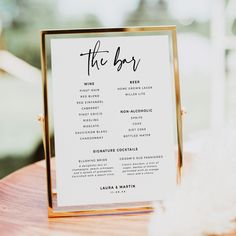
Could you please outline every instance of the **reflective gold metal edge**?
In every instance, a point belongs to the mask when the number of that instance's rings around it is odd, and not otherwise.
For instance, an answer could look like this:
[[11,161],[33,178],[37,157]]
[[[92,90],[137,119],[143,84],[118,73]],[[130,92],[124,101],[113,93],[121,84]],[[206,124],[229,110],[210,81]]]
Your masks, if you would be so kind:
[[180,95],[180,91],[179,72],[178,53],[177,44],[177,33],[175,28],[173,31],[172,29],[172,37],[173,55],[174,75],[175,82],[175,86],[176,106],[176,110],[177,134],[178,148],[177,167],[177,174],[176,178],[177,180],[177,184],[179,184],[181,183],[181,179],[183,163],[183,147],[182,128],[182,112]]
[[[46,35],[61,34],[91,33],[133,32],[151,32],[170,31],[172,37],[173,53],[174,75],[175,82],[176,104],[177,129],[178,147],[177,177],[177,183],[180,184],[181,180],[181,172],[183,164],[182,143],[182,123],[181,112],[180,91],[179,78],[178,59],[177,44],[176,25],[169,25],[167,26],[154,26],[134,27],[116,28],[76,29],[63,29],[57,30],[53,29],[41,31],[41,41],[40,45],[41,57],[41,65],[43,84],[44,114],[44,130],[45,150],[46,168],[47,178],[48,212],[48,217],[57,217],[91,215],[116,214],[120,213],[124,210],[126,211],[122,213],[129,212],[132,214],[134,209],[125,209],[103,210],[86,211],[64,212],[57,212],[53,211],[52,195],[53,195],[52,187],[51,170],[51,165],[50,158],[51,160],[49,125],[48,103],[47,84],[47,71],[46,48]],[[148,212],[152,211],[152,207],[146,207],[142,208],[136,208],[137,212]]]
[[63,34],[70,34],[85,33],[89,34],[90,33],[105,33],[132,32],[139,32],[148,31],[152,32],[159,31],[171,31],[176,29],[176,26],[174,25],[168,25],[164,26],[142,26],[130,27],[110,28],[103,28],[105,27],[97,28],[90,28],[70,29],[49,29],[41,30],[41,33],[44,35]]
[[153,212],[154,208],[152,207],[146,207],[128,208],[123,208],[98,210],[91,210],[79,211],[61,212],[57,212],[52,209],[54,208],[48,207],[48,217],[51,218],[67,217],[80,216],[98,216],[111,215],[126,214],[133,215],[143,213],[149,213]]
[[48,205],[50,207],[52,207],[52,189],[51,172],[51,168],[50,157],[51,159],[50,152],[50,136],[49,131],[48,110],[48,104],[47,83],[47,66],[46,53],[46,49],[45,34],[41,32],[41,39],[40,37],[41,42],[40,46],[41,58],[41,68],[42,78],[43,98],[43,107],[44,111],[43,120],[43,127],[44,133],[43,131],[44,139],[44,145],[45,149],[44,152],[46,164],[47,181],[47,185]]

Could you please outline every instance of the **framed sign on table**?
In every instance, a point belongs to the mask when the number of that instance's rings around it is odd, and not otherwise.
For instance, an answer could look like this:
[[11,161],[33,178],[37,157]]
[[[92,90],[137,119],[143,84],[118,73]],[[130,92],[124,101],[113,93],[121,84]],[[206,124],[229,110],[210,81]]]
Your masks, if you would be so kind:
[[[182,164],[182,129],[180,95],[176,34],[176,26],[156,26],[148,27],[107,28],[87,29],[55,30],[45,30],[41,32],[41,54],[44,106],[44,138],[48,191],[49,217],[143,212],[152,211],[153,202],[165,200],[172,193],[180,179]],[[51,169],[52,159],[55,155],[55,169]]]

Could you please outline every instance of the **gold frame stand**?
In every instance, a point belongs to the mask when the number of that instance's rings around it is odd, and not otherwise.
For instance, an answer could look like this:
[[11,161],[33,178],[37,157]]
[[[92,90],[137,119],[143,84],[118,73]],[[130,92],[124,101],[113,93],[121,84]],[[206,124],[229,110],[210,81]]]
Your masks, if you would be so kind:
[[48,95],[47,74],[47,64],[46,41],[46,36],[51,36],[81,34],[117,33],[139,33],[143,32],[150,33],[155,33],[168,32],[171,36],[171,42],[172,48],[171,52],[173,59],[173,71],[175,90],[176,112],[177,136],[178,149],[177,156],[177,173],[176,180],[179,185],[181,181],[181,175],[183,163],[183,154],[182,131],[182,117],[187,112],[181,107],[180,96],[179,74],[178,63],[177,40],[176,26],[149,26],[147,27],[136,27],[114,28],[81,29],[55,30],[45,30],[41,31],[41,62],[43,85],[44,113],[43,115],[39,115],[38,120],[40,121],[42,129],[42,135],[44,150],[44,154],[46,163],[47,183],[48,209],[48,216],[51,217],[80,216],[97,215],[120,214],[128,214],[151,212],[153,209],[152,204],[147,203],[138,205],[134,203],[119,206],[116,204],[111,204],[110,208],[103,206],[95,208],[88,208],[79,209],[71,207],[70,209],[56,209],[56,199],[57,195],[56,191],[52,188],[54,179],[52,177],[52,160],[50,144],[49,123]]

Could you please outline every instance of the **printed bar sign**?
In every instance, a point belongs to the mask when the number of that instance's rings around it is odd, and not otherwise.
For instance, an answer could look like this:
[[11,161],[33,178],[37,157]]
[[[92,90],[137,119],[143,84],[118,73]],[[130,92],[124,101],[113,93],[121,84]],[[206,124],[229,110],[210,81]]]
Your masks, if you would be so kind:
[[176,111],[175,104],[173,62],[171,58],[172,52],[170,36],[166,34],[146,35],[141,35],[112,36],[96,35],[88,37],[54,38],[50,40],[51,52],[52,80],[56,167],[57,203],[59,207],[69,206],[118,203],[140,202],[162,200],[168,196],[176,185]]

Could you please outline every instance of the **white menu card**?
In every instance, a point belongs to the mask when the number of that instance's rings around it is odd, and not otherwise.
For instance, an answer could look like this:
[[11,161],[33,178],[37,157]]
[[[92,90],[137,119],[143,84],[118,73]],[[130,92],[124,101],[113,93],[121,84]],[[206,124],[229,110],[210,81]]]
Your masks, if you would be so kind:
[[168,35],[154,35],[151,36],[87,37],[81,38],[61,38],[51,39],[51,52],[54,125],[55,136],[56,175],[58,206],[68,206],[136,202],[163,200],[170,194],[176,184],[175,131],[176,114],[173,102],[174,98],[174,80],[171,61],[169,39]]

